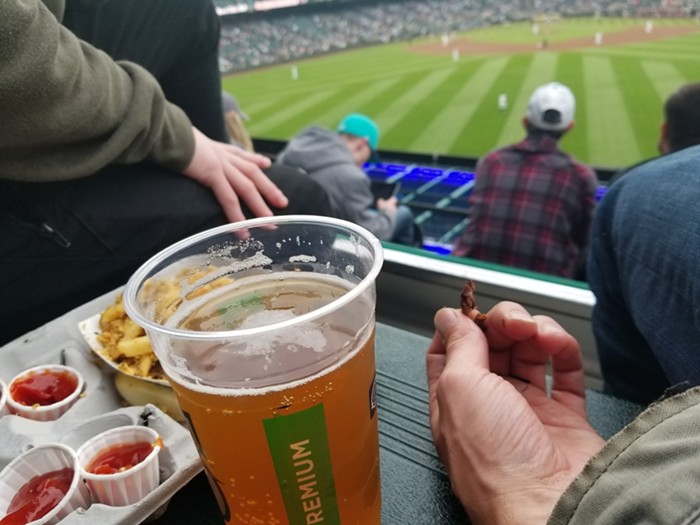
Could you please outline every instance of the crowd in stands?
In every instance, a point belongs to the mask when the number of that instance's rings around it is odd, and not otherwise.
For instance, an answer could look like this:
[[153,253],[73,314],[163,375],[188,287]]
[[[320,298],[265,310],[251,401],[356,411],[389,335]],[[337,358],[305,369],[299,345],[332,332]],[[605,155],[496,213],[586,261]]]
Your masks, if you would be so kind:
[[221,42],[221,71],[228,72],[285,62],[301,58],[359,46],[407,40],[430,35],[464,30],[492,23],[509,15],[515,9],[507,4],[484,9],[481,0],[439,0],[435,2],[410,1],[387,3],[358,7],[340,6],[333,10],[324,9],[310,12],[297,13],[290,9],[289,14],[268,18],[248,19],[244,17],[233,17],[223,24]]
[[[601,15],[620,16],[648,15],[658,7],[658,3],[644,0],[632,4],[626,1],[612,0],[515,0],[511,2],[495,3],[482,0],[436,0],[429,2],[413,0],[392,0],[380,2],[321,2],[316,5],[274,10],[268,15],[260,13],[254,15],[234,14],[253,11],[250,2],[235,2],[231,0],[216,0],[217,9],[222,14],[233,14],[222,18],[220,70],[225,73],[296,60],[302,58],[360,46],[386,43],[467,30],[496,23],[529,19],[536,15],[546,13],[567,16]],[[674,4],[674,9],[680,13],[691,13],[693,0]]]

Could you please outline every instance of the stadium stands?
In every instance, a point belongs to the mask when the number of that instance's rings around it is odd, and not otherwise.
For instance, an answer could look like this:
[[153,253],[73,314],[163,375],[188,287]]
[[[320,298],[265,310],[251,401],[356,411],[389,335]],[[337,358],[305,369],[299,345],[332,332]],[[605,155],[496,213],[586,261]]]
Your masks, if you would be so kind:
[[[468,211],[467,200],[474,185],[474,171],[465,171],[463,167],[406,165],[393,162],[389,163],[365,164],[364,169],[372,181],[399,184],[398,200],[412,209],[416,221],[421,227],[423,231],[425,249],[442,254],[450,253],[455,239],[463,230],[468,220]],[[608,188],[602,183],[598,188],[596,198],[598,202]]]
[[482,0],[438,0],[428,3],[420,1],[408,0],[401,2],[355,2],[351,5],[342,2],[313,4],[267,14],[257,13],[223,18],[221,42],[221,71],[225,73],[295,60],[301,58],[359,46],[377,44],[473,28],[500,20],[507,16],[514,17],[508,7],[491,8],[483,9]]
[[[463,230],[468,219],[468,206],[467,201],[474,182],[474,169],[478,159],[474,158],[443,156],[432,156],[407,152],[387,151],[379,150],[382,162],[365,164],[363,168],[372,182],[379,184],[396,184],[400,187],[397,195],[398,201],[410,207],[417,222],[423,230],[424,249],[442,255],[450,253],[455,239]],[[274,159],[284,146],[286,142],[270,139],[253,138],[255,151]],[[607,189],[607,184],[617,172],[613,170],[597,168],[596,172],[600,183],[597,190],[596,201],[600,201]]]
[[[407,40],[429,35],[441,35],[496,23],[529,19],[534,17],[610,15],[622,16],[647,15],[650,9],[658,9],[658,4],[648,0],[640,0],[634,3],[611,0],[592,2],[585,0],[549,0],[545,2],[522,0],[496,3],[485,0],[382,0],[322,1],[308,2],[304,0],[214,0],[222,19],[221,56],[220,70],[225,73],[292,61],[302,58],[360,46]],[[680,13],[691,13],[695,0],[681,0],[673,7]]]

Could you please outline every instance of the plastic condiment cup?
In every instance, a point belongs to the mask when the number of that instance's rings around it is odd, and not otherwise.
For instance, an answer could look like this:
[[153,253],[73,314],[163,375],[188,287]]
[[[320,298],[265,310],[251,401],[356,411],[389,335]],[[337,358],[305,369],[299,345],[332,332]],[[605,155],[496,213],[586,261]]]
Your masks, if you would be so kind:
[[[134,504],[141,500],[158,486],[160,481],[159,464],[159,454],[162,444],[159,434],[151,428],[133,425],[114,428],[97,435],[86,442],[78,449],[77,454],[81,474],[92,494],[93,501],[112,506],[124,506]],[[96,474],[86,471],[92,461],[103,452],[115,446],[146,442],[152,445],[153,449],[144,460],[128,469],[112,474]]]
[[16,494],[28,483],[38,476],[67,468],[73,469],[73,475],[68,490],[59,503],[40,518],[30,522],[31,525],[51,525],[57,523],[74,511],[80,508],[87,509],[91,502],[87,488],[80,478],[80,472],[76,454],[73,450],[63,444],[45,444],[33,448],[23,453],[10,462],[0,473],[0,519],[5,517],[12,501]]
[[[52,364],[47,364],[30,368],[16,375],[10,382],[8,386],[8,394],[7,401],[9,412],[29,419],[41,421],[48,421],[57,419],[73,406],[80,396],[85,385],[83,376],[76,369],[64,365]],[[45,405],[33,404],[35,405],[26,405],[14,399],[12,393],[14,383],[19,380],[26,377],[31,374],[39,374],[46,371],[53,372],[64,372],[73,376],[76,380],[76,387],[72,393],[61,400],[51,404]]]
[[9,413],[8,411],[7,402],[8,392],[6,383],[0,379],[0,417]]

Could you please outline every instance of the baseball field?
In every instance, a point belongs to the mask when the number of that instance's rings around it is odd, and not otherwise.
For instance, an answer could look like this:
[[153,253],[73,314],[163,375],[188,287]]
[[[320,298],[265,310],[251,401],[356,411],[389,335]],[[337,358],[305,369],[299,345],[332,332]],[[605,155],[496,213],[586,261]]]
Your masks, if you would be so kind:
[[[369,47],[296,62],[298,77],[294,80],[290,64],[230,75],[223,78],[224,88],[236,96],[243,110],[252,118],[246,125],[253,137],[287,140],[306,125],[317,124],[333,128],[347,112],[360,111],[376,119],[382,132],[380,149],[474,157],[523,137],[522,120],[530,93],[539,85],[554,80],[570,85],[577,98],[576,126],[562,141],[563,148],[594,167],[611,168],[626,166],[655,154],[664,99],[684,83],[700,81],[700,23],[697,19],[652,20],[650,25],[646,19],[576,18],[551,21],[523,22],[489,27],[450,36],[447,42],[440,36],[423,40]],[[508,107],[502,112],[497,104],[499,94],[507,93]]]

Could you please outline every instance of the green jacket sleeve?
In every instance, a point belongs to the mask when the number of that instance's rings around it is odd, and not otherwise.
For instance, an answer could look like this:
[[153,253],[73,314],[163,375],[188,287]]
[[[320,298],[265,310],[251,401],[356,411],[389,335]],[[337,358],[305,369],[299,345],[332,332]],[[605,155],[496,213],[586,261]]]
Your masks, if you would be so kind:
[[130,62],[115,62],[105,53],[78,39],[60,24],[47,8],[38,0],[0,0],[0,114],[2,118],[0,129],[0,178],[29,181],[52,181],[87,176],[112,163],[130,163],[149,161],[177,171],[188,165],[194,153],[194,138],[190,121],[182,110],[167,101],[156,79],[142,67]]
[[700,523],[700,499],[697,494],[700,483],[700,387],[696,387],[653,404],[610,440],[597,456],[590,460],[582,472],[569,486],[558,502],[547,525],[616,525],[620,524],[687,525]]

